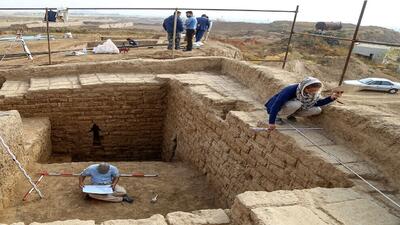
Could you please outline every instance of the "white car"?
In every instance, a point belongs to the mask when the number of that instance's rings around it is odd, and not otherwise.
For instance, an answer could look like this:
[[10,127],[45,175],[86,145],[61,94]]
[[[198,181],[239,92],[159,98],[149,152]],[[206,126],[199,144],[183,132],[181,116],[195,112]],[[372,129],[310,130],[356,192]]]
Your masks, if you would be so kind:
[[364,78],[366,79],[354,80],[347,80],[343,82],[345,84],[359,87],[360,90],[364,90],[383,91],[388,92],[392,94],[393,94],[397,93],[400,88],[400,83],[391,81],[387,79],[381,78]]

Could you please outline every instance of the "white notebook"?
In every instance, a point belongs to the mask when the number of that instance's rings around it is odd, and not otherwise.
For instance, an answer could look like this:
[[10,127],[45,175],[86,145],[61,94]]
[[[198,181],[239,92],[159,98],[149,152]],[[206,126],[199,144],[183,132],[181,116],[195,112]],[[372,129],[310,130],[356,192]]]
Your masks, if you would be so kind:
[[85,185],[82,190],[84,193],[97,194],[112,194],[113,192],[112,187],[109,185]]

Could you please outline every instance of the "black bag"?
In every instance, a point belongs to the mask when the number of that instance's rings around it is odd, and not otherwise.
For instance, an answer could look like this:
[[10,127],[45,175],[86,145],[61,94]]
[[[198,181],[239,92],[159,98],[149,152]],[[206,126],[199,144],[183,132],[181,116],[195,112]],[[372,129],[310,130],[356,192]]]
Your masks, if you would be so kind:
[[133,46],[137,46],[140,44],[138,42],[132,39],[128,38],[127,40],[130,45]]

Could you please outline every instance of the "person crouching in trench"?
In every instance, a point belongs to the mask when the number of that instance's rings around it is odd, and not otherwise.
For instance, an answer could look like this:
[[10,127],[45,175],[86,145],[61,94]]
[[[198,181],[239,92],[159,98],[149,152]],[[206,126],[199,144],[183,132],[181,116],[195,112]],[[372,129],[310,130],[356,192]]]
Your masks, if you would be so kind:
[[268,100],[265,104],[266,109],[269,115],[269,121],[268,130],[271,131],[276,128],[275,122],[277,121],[281,122],[281,117],[286,117],[290,121],[296,121],[296,116],[301,117],[306,117],[320,114],[323,110],[320,107],[331,103],[339,98],[342,94],[338,92],[331,93],[333,94],[325,98],[320,98],[323,85],[322,85],[321,81],[313,77],[307,77],[302,82],[285,87],[278,93]]
[[125,189],[117,184],[119,180],[119,172],[117,168],[113,166],[108,163],[102,162],[104,163],[96,164],[92,165],[83,170],[79,178],[79,185],[82,190],[84,186],[84,181],[87,176],[91,176],[91,184],[96,185],[111,185],[114,192],[111,194],[88,194],[89,197],[99,200],[111,202],[120,202],[124,201],[129,203],[133,203],[133,199],[127,195],[127,193]]

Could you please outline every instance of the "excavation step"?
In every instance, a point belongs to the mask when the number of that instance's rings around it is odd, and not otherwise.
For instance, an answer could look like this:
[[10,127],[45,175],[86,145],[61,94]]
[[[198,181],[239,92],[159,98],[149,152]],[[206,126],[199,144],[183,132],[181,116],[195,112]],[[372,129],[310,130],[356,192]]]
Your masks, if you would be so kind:
[[29,87],[29,83],[25,81],[12,81],[6,80],[1,89],[0,90],[0,96],[9,97],[20,97],[27,93]]
[[314,189],[287,191],[263,192],[246,192],[238,195],[232,208],[232,219],[236,224],[247,225],[257,224],[262,225],[309,225],[313,224],[326,225],[352,225],[356,224],[369,225],[395,225],[400,223],[400,219],[389,212],[383,207],[375,203],[368,195],[357,192],[352,189],[335,188],[331,189],[319,188]]
[[41,91],[57,89],[72,89],[79,88],[81,87],[77,76],[59,76],[61,77],[41,78],[31,78],[30,81],[30,86],[28,90],[29,91]]
[[25,154],[28,154],[34,161],[38,161],[38,160],[42,162],[46,160],[50,156],[51,152],[51,126],[49,118],[37,117],[39,118],[22,118],[23,132],[24,146]]

